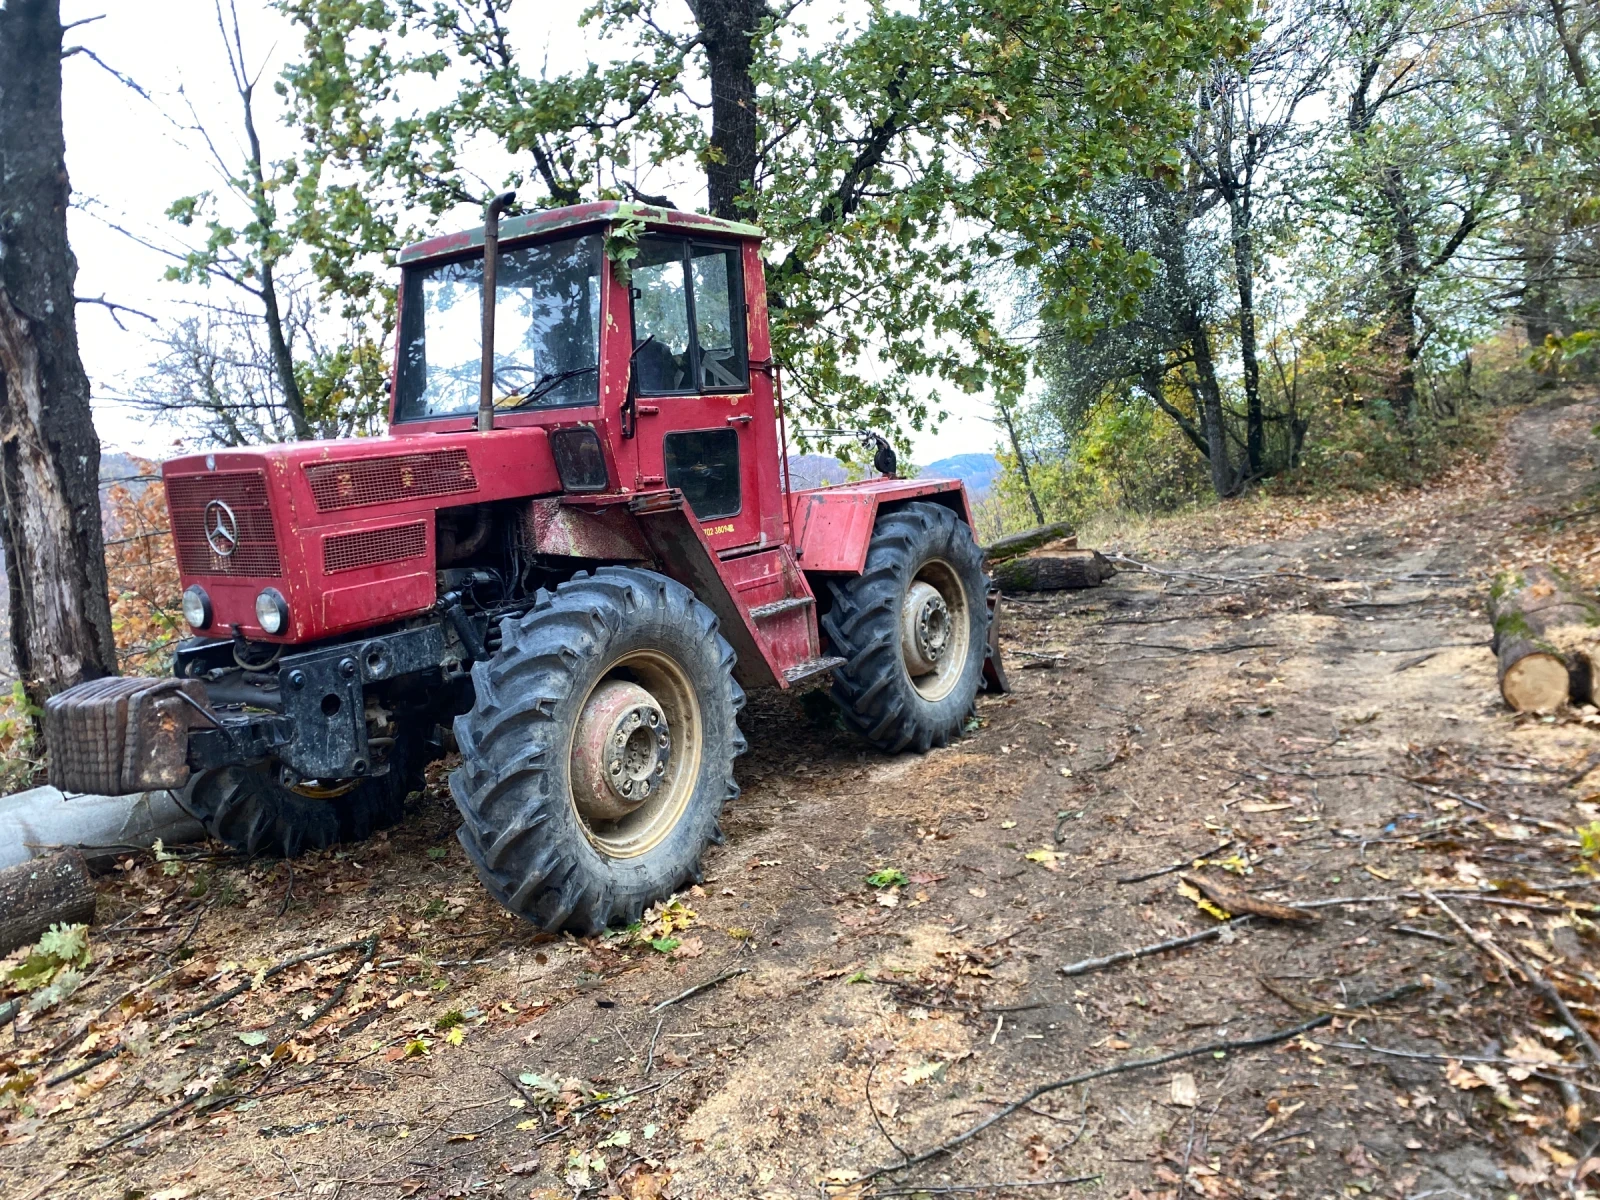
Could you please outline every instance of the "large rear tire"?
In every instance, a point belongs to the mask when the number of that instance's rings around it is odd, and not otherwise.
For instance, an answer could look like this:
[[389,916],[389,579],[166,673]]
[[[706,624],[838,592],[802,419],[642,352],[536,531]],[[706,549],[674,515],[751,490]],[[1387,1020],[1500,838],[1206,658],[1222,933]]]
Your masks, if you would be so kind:
[[723,840],[718,823],[723,804],[738,795],[731,764],[746,747],[736,721],[745,697],[733,677],[734,656],[713,615],[685,586],[648,570],[608,567],[541,592],[531,612],[501,621],[502,644],[491,660],[473,666],[474,706],[454,723],[463,763],[451,776],[451,790],[464,821],[457,836],[486,887],[505,908],[544,928],[589,933],[638,919],[644,907],[699,877],[699,862],[708,844]]
[[416,734],[397,738],[389,753],[387,773],[360,780],[290,787],[281,781],[273,764],[227,767],[195,775],[181,794],[179,803],[198,819],[212,837],[247,855],[293,858],[307,851],[363,841],[379,830],[397,825],[403,817],[406,796],[422,787],[424,767],[441,751],[434,739]]
[[891,753],[943,746],[959,735],[975,707],[988,643],[989,619],[981,555],[968,525],[943,505],[915,502],[878,517],[861,575],[829,583],[832,604],[821,623],[834,652],[848,660],[835,670],[831,693],[848,725],[877,747]]

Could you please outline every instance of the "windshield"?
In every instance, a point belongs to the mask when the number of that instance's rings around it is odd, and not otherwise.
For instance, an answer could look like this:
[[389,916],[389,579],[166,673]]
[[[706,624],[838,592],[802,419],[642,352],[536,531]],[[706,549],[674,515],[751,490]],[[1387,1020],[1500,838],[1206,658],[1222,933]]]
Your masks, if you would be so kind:
[[[497,409],[596,404],[598,397],[601,238],[594,235],[502,250],[496,285],[494,380]],[[470,414],[478,405],[481,352],[482,258],[411,268],[405,278],[396,420]]]

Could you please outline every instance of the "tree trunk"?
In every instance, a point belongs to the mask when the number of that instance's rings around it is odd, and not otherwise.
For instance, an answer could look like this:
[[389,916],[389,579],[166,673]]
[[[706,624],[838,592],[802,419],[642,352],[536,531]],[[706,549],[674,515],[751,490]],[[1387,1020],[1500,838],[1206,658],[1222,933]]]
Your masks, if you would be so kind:
[[1114,566],[1097,551],[1084,549],[1028,555],[1003,562],[992,568],[993,579],[1004,591],[1035,591],[1090,588],[1098,586],[1116,572]]
[[1209,464],[1211,481],[1217,497],[1228,497],[1234,490],[1235,482],[1229,461],[1220,386],[1218,382],[1208,333],[1198,313],[1191,310],[1186,316],[1186,334],[1190,344],[1195,372],[1195,396],[1202,423],[1202,432],[1209,450]]
[[95,909],[95,894],[83,856],[75,849],[45,858],[36,859],[0,871],[0,955],[33,942],[53,924],[86,924],[92,922]]
[[983,548],[984,559],[991,564],[1028,553],[1048,543],[1074,537],[1070,525],[1064,522],[1057,522],[1003,537]]
[[11,634],[17,672],[35,704],[66,686],[116,672],[99,503],[100,448],[91,417],[89,384],[78,353],[73,295],[76,267],[68,242],[66,220],[70,189],[65,165],[61,102],[61,29],[58,0],[12,0],[0,10],[0,180],[4,181],[5,220],[0,223],[0,433],[0,534],[10,578]]
[[1240,306],[1238,315],[1243,383],[1246,397],[1247,432],[1246,441],[1248,473],[1257,478],[1264,473],[1264,415],[1261,396],[1256,327],[1253,304],[1253,252],[1248,200],[1239,200],[1229,204],[1236,288]]
[[756,96],[752,70],[755,58],[754,37],[770,11],[763,0],[688,0],[706,53],[711,93],[712,126],[709,153],[705,165],[711,214],[720,218],[747,221],[752,219],[758,148]]
[[1548,567],[1536,565],[1519,572],[1508,572],[1496,580],[1490,594],[1489,611],[1494,633],[1492,645],[1498,658],[1500,691],[1507,704],[1518,711],[1550,712],[1570,700],[1587,701],[1593,696],[1594,659],[1600,648],[1600,604],[1580,593]]
[[1005,423],[1028,499],[1036,519],[1042,526],[1044,522],[1042,510],[1033,487],[1026,459],[1015,426],[1009,404],[1002,402],[999,406],[1002,417]]

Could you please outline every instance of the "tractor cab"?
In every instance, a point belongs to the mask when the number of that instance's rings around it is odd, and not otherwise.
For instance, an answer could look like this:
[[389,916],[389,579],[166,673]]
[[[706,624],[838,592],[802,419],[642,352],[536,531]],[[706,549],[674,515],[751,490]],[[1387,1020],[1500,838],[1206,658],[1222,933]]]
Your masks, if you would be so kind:
[[[482,231],[433,239],[404,249],[390,427],[396,436],[480,429],[544,429],[552,439],[565,492],[630,494],[668,488],[680,491],[716,552],[784,540],[780,450],[758,228],[694,214],[605,202],[490,222]],[[482,353],[484,329],[493,327],[492,367]],[[494,275],[495,304],[484,305],[486,271]]]

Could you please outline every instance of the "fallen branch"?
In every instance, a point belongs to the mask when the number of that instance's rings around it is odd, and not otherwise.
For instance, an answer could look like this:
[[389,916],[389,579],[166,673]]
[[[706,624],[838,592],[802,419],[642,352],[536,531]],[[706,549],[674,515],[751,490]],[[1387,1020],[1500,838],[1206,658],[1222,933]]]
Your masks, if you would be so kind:
[[[373,937],[299,955],[283,961],[261,973],[260,980],[264,981],[303,963],[375,944]],[[183,1014],[168,1023],[167,1029],[175,1029],[190,1021],[227,1003],[256,986],[256,978],[251,979],[219,995],[206,1003]],[[45,1087],[52,1087],[82,1075],[93,1068],[122,1054],[127,1048],[126,1043],[120,1041],[106,1051],[92,1057],[77,1067],[46,1080]]]
[[654,1006],[650,1011],[655,1014],[666,1008],[682,1002],[714,987],[732,978],[748,973],[748,968],[740,967],[732,969],[704,982],[689,988],[677,995]]
[[1251,580],[1172,569],[1168,570],[1159,569],[1120,553],[1112,553],[1106,556],[1115,564],[1125,564],[1139,571],[1163,577],[1175,578],[1181,577],[1246,586],[1259,586]]
[[[920,1165],[942,1155],[971,1140],[984,1130],[1030,1105],[1044,1095],[1096,1079],[1204,1055],[1230,1052],[1277,1044],[1332,1023],[1334,1014],[1323,1014],[1300,1024],[1254,1037],[1216,1042],[1142,1059],[1130,1060],[1038,1086],[1019,1099],[1011,1102],[954,1137],[909,1158],[903,1163],[879,1167],[843,1186],[857,1187],[874,1179]],[[1422,990],[1422,985],[1411,983],[1379,995],[1351,1008],[1370,1008]]]
[[1219,937],[1226,931],[1239,927],[1252,919],[1248,915],[1222,923],[1200,932],[1131,950],[1118,952],[1104,957],[1088,959],[1059,968],[1064,976],[1077,976],[1135,959],[1149,956]]
[[1548,1005],[1577,1037],[1594,1064],[1600,1067],[1600,1047],[1590,1033],[1574,1016],[1553,984],[1542,975],[1499,946],[1490,938],[1480,933],[1456,913],[1435,893],[1427,889],[1421,889],[1421,895],[1441,911],[1468,936],[1473,943],[1503,966],[1522,976],[1529,986],[1544,998]]
[[910,1187],[879,1189],[863,1194],[862,1200],[875,1200],[880,1197],[917,1196],[953,1194],[968,1194],[1004,1190],[1079,1184],[1102,1179],[1101,1173],[1074,1177],[968,1185],[922,1185]]
[[1203,853],[1156,870],[1137,875],[1118,878],[1114,881],[1118,884],[1129,884],[1141,882],[1193,867],[1201,860],[1209,858],[1234,845],[1237,839],[1231,838],[1221,844]]

